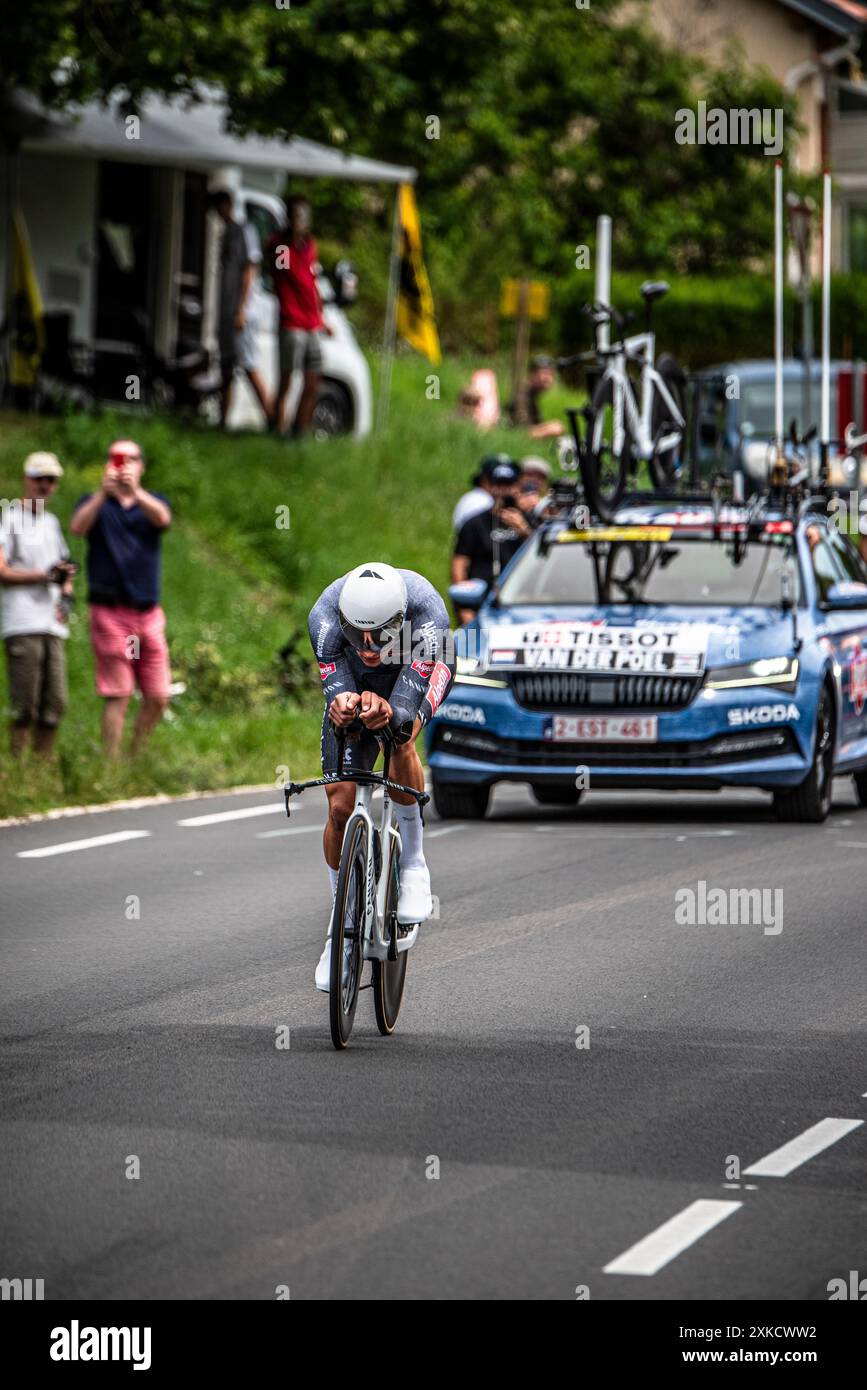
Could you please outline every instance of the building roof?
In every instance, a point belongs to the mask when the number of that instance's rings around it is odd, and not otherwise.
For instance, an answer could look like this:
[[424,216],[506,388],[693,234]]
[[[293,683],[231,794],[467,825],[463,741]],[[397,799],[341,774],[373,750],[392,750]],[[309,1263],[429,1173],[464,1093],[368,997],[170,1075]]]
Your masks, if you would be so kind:
[[[224,96],[208,91],[199,102],[148,95],[138,106],[140,125],[135,139],[129,138],[120,101],[114,100],[106,106],[93,100],[69,116],[43,111],[33,99],[15,92],[12,102],[25,149],[194,169],[204,172],[231,164],[252,170],[279,171],[296,176],[329,177],[362,182],[414,182],[416,169],[347,153],[295,136],[288,139],[251,135],[242,137],[226,131],[227,105]],[[4,103],[6,115],[10,112],[10,102]]]
[[867,5],[856,0],[781,0],[782,4],[836,35],[847,37],[857,33],[867,26]]

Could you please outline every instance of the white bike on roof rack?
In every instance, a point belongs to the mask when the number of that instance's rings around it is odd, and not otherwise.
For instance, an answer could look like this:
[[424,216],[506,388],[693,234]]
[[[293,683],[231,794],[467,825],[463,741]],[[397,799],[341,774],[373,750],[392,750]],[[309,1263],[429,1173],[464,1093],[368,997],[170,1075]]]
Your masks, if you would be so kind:
[[[652,304],[670,289],[666,281],[644,282],[640,291],[645,302],[645,332],[626,337],[623,332],[634,315],[623,316],[609,305],[595,303],[585,309],[595,325],[597,341],[595,356],[602,369],[594,388],[588,413],[586,448],[593,477],[591,487],[601,514],[610,515],[621,499],[640,462],[647,462],[653,485],[663,489],[676,483],[680,475],[686,425],[684,372],[674,357],[667,353],[655,360],[656,339],[651,327]],[[622,338],[608,347],[601,340],[600,328],[613,320]],[[638,395],[632,377],[638,369]]]

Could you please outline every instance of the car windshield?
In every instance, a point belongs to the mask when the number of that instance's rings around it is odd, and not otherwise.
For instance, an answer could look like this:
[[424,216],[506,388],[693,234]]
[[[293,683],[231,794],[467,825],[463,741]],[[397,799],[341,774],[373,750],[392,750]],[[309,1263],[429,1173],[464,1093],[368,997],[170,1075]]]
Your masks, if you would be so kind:
[[747,541],[686,537],[674,533],[669,540],[556,540],[547,548],[538,544],[527,548],[518,558],[499,589],[499,606],[526,604],[636,604],[780,606],[786,586],[793,602],[800,603],[801,586],[798,564],[789,562],[793,552],[791,538],[771,535]]

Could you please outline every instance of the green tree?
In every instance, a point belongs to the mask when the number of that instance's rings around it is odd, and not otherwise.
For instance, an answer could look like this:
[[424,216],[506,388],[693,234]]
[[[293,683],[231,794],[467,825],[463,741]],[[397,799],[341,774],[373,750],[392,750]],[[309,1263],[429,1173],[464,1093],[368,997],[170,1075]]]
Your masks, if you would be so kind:
[[[732,47],[717,70],[673,50],[643,24],[625,20],[617,0],[596,0],[585,10],[570,0],[307,0],[292,0],[291,8],[220,0],[146,0],[131,10],[124,0],[42,0],[36,9],[6,9],[0,23],[3,81],[32,89],[54,105],[121,94],[133,104],[149,91],[194,95],[200,82],[217,83],[228,93],[230,120],[240,130],[295,134],[418,168],[427,258],[445,338],[488,341],[496,327],[496,288],[501,276],[523,272],[559,281],[575,273],[575,246],[591,242],[599,212],[613,216],[616,265],[620,269],[721,274],[765,261],[771,238],[770,160],[756,147],[676,144],[676,113],[704,97],[711,106],[786,108],[786,160],[794,142],[793,111],[779,86]],[[313,187],[318,229],[354,252],[364,271],[364,287],[382,293],[390,207],[383,192],[334,182]]]

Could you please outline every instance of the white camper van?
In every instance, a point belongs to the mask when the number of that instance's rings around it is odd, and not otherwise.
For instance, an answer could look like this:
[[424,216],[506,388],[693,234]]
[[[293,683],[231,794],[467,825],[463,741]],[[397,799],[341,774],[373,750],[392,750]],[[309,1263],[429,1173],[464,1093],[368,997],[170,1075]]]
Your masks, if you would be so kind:
[[[321,437],[339,433],[367,434],[371,428],[372,396],[369,368],[342,307],[354,299],[353,278],[348,269],[331,281],[323,272],[317,281],[323,304],[323,314],[333,334],[321,336],[323,365],[321,383],[312,423],[313,434]],[[263,274],[256,279],[253,293],[252,320],[256,325],[258,367],[270,393],[275,393],[278,382],[278,337],[279,319],[277,299]],[[280,197],[244,186],[235,192],[235,213],[237,218],[253,225],[262,246],[286,223],[286,209]],[[233,389],[228,428],[255,428],[262,425],[262,413],[244,374],[239,373]],[[292,387],[288,403],[290,420],[301,389],[300,372]]]
[[[37,386],[28,403],[47,407],[110,401],[132,410],[144,405],[215,412],[219,382],[215,315],[221,222],[207,211],[208,189],[225,188],[233,194],[237,218],[251,221],[263,243],[285,223],[285,207],[276,192],[290,181],[326,177],[389,185],[413,181],[416,170],[333,150],[302,138],[239,137],[228,132],[226,102],[218,90],[202,89],[196,101],[143,97],[133,132],[121,102],[90,102],[70,116],[47,111],[26,94],[0,94],[0,285],[7,284],[13,207],[26,235],[43,309],[44,343]],[[371,384],[367,365],[341,306],[352,301],[347,272],[318,282],[332,336],[323,336],[323,383],[314,418],[315,432],[365,434],[371,427]],[[256,287],[260,369],[270,389],[278,384],[277,298],[261,283]],[[240,373],[229,423],[234,428],[261,428],[264,421]],[[21,329],[14,304],[6,315],[0,303],[0,398],[6,362]]]

